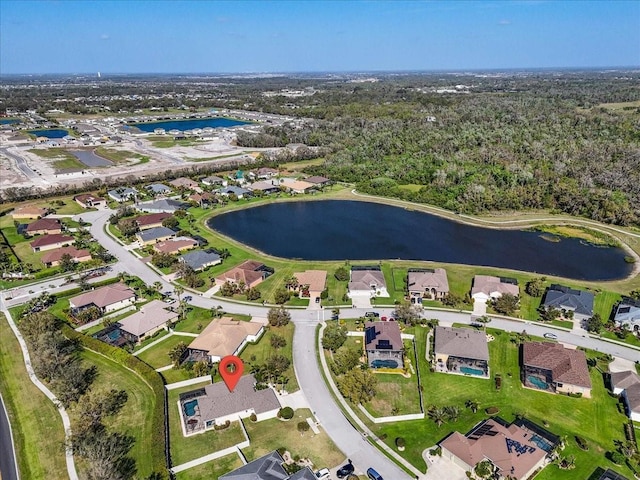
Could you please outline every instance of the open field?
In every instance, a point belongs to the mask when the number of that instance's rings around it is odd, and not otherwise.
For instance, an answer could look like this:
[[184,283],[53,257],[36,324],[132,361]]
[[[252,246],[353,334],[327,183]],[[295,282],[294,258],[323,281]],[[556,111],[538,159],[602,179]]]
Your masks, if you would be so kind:
[[220,476],[231,471],[241,467],[243,463],[237,454],[233,453],[204,464],[197,466],[176,474],[176,480],[209,480],[216,479]]
[[95,154],[105,158],[115,163],[122,164],[141,164],[149,162],[149,157],[132,151],[103,147],[97,147],[95,150]]
[[170,350],[180,343],[184,343],[188,345],[194,338],[176,335],[172,335],[156,345],[136,356],[141,360],[153,367],[155,369],[172,364],[172,361],[169,357]]

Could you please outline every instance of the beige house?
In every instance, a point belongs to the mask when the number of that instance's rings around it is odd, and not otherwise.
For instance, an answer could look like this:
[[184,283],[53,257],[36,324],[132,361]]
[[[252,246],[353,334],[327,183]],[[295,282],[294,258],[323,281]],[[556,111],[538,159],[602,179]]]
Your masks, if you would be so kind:
[[107,285],[69,299],[70,310],[75,313],[94,306],[100,309],[103,314],[111,312],[134,304],[136,299],[135,292],[128,287],[123,283],[114,283],[116,284]]
[[284,187],[289,192],[302,194],[307,193],[317,187],[316,185],[305,181],[286,178],[280,180],[280,185]]
[[404,345],[401,336],[399,325],[396,321],[377,321],[373,322],[367,322],[364,327],[364,337],[365,335],[364,348],[366,353],[368,365],[372,368],[404,368]]
[[248,289],[256,286],[266,279],[269,273],[265,268],[265,265],[260,262],[252,260],[248,260],[227,271],[215,278],[216,285],[222,286],[224,283],[228,282],[238,284],[243,283]]
[[63,256],[68,254],[75,263],[80,263],[88,261],[92,259],[91,253],[87,250],[79,250],[72,246],[64,247],[48,252],[42,256],[41,261],[46,267],[54,267],[60,265]]
[[442,268],[437,268],[433,269],[409,269],[407,277],[407,283],[410,302],[417,304],[422,303],[422,299],[439,300],[446,296],[449,292],[449,286],[446,271]]
[[179,238],[171,239],[157,243],[153,247],[154,250],[161,253],[176,254],[186,250],[194,248],[198,245],[197,241],[191,238],[185,237],[181,237]]
[[468,328],[457,328],[437,326],[435,330],[435,345],[434,350],[436,371],[440,372],[489,378],[489,354],[486,333]]
[[77,202],[81,206],[84,208],[103,208],[107,206],[107,202],[104,198],[91,195],[92,194],[83,194],[79,195],[73,196],[73,200]]
[[31,236],[35,235],[58,234],[62,233],[62,226],[60,220],[53,218],[40,218],[31,223],[27,225],[26,229],[26,233]]
[[515,296],[519,296],[519,289],[517,280],[509,278],[484,275],[475,275],[473,282],[473,286],[471,292],[471,297],[476,300],[486,303],[489,299],[494,300],[501,297],[504,294],[510,294]]
[[298,282],[298,286],[297,290],[300,292],[300,296],[304,298],[309,298],[313,301],[319,301],[322,293],[326,287],[326,282],[327,272],[322,270],[308,270],[303,272],[297,272],[293,274]]
[[632,371],[624,371],[622,372],[615,372],[610,374],[610,382],[613,393],[621,396],[624,402],[626,412],[630,419],[636,422],[640,422],[640,375]]
[[380,269],[380,267],[361,267],[351,266],[350,281],[348,285],[348,295],[350,298],[363,296],[371,298],[376,296],[385,297],[389,296],[383,272]]
[[67,235],[59,234],[52,234],[48,235],[45,235],[37,238],[33,241],[30,244],[34,252],[46,251],[71,245],[75,241],[73,237]]
[[119,321],[119,326],[120,330],[128,340],[137,343],[152,335],[159,330],[166,328],[168,322],[173,322],[178,318],[178,314],[169,310],[167,304],[158,300],[154,300],[143,306],[138,312]]
[[188,360],[192,361],[207,360],[212,363],[218,362],[225,356],[239,354],[244,347],[249,342],[255,342],[261,337],[264,332],[264,320],[255,319],[249,322],[236,320],[229,317],[224,317],[212,321],[191,343],[188,347]]
[[199,192],[203,192],[199,185],[199,183],[186,177],[179,177],[169,182],[170,185],[177,188],[183,187],[184,188],[193,190]]
[[45,217],[49,213],[49,209],[28,205],[17,208],[11,214],[12,218],[16,220],[27,219],[35,219]]

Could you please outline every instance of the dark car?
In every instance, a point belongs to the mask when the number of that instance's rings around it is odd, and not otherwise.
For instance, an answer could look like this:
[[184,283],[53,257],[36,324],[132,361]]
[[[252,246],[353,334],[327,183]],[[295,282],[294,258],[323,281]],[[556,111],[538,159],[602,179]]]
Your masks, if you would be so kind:
[[338,478],[344,478],[353,473],[354,471],[354,467],[352,463],[349,463],[344,465],[337,470],[336,474]]
[[191,296],[184,296],[183,299],[184,301],[188,302],[192,300],[194,298]]
[[380,314],[376,312],[370,311],[371,312],[366,312],[364,316],[367,318],[376,318],[380,317]]

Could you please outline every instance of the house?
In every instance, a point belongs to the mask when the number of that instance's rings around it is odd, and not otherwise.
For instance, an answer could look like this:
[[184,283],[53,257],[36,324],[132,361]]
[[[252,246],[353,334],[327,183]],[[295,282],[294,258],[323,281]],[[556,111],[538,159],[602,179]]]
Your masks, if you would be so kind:
[[284,460],[278,451],[274,451],[261,457],[219,477],[219,480],[318,480],[314,473],[308,466],[292,474],[287,473],[283,466]]
[[303,272],[297,272],[293,274],[298,283],[297,289],[300,293],[300,297],[313,299],[314,301],[318,301],[322,293],[326,288],[326,284],[327,272],[322,270],[308,270]]
[[227,282],[238,284],[242,283],[248,288],[255,287],[273,273],[274,271],[260,262],[252,260],[248,260],[216,277],[215,279],[216,285],[220,286]]
[[412,304],[421,304],[423,299],[439,300],[445,297],[449,292],[449,286],[446,271],[442,268],[437,268],[433,269],[408,269],[407,280],[409,298]]
[[75,241],[73,237],[67,235],[59,234],[48,234],[50,235],[45,235],[34,240],[30,244],[34,252],[44,251],[67,246],[71,245]]
[[153,249],[159,253],[172,254],[176,254],[182,251],[197,247],[199,242],[191,238],[187,237],[177,237],[179,238],[171,239],[159,242],[153,245]]
[[274,181],[261,181],[248,185],[247,184],[247,189],[253,192],[261,192],[265,194],[269,194],[276,193],[281,191],[280,186]]
[[274,177],[278,175],[279,171],[275,169],[267,167],[263,167],[258,169],[255,173],[255,177],[259,179],[267,180]]
[[330,184],[331,180],[325,177],[321,176],[312,176],[304,179],[305,181],[314,185],[321,188],[326,186]]
[[123,319],[118,322],[120,331],[125,338],[130,342],[137,343],[152,335],[156,332],[166,327],[168,323],[174,322],[178,317],[178,313],[168,310],[167,304],[159,300],[153,300],[145,305],[137,312]]
[[565,312],[572,311],[574,320],[585,320],[593,316],[594,295],[590,292],[579,290],[556,284],[553,284],[548,288],[541,306],[547,309],[552,308]]
[[632,371],[617,372],[610,373],[609,378],[612,392],[616,395],[622,396],[625,406],[626,413],[632,421],[640,422],[640,375]]
[[12,211],[11,215],[14,220],[27,219],[36,219],[45,217],[49,213],[49,209],[45,208],[37,207],[29,205],[25,205],[16,209]]
[[176,232],[166,227],[161,226],[159,227],[155,227],[140,231],[141,232],[136,233],[136,236],[141,245],[147,245],[152,244],[172,238],[176,236]]
[[524,386],[554,393],[579,394],[590,399],[591,393],[591,380],[584,352],[580,350],[567,348],[561,344],[553,342],[525,342],[522,347],[522,356],[523,366],[521,372],[521,379]]
[[623,297],[621,301],[616,305],[614,312],[614,321],[617,326],[639,334],[640,332],[640,299],[634,299],[627,297]]
[[306,181],[299,180],[286,178],[280,180],[280,185],[284,187],[288,191],[292,193],[296,193],[301,194],[307,193],[317,187],[315,185]]
[[364,346],[367,357],[368,365],[373,368],[404,368],[404,347],[399,326],[396,321],[377,321],[375,322],[367,322],[364,327],[365,344]]
[[246,189],[232,185],[230,186],[224,187],[217,190],[217,193],[224,196],[235,195],[238,199],[242,199],[244,197],[252,195],[250,190]]
[[163,212],[158,213],[139,216],[135,220],[140,230],[146,230],[151,228],[160,227],[162,226],[162,222],[166,219],[172,217],[172,213]]
[[208,267],[219,264],[222,262],[221,256],[216,253],[199,250],[183,254],[179,257],[179,261],[183,262],[195,271],[203,270]]
[[75,313],[94,306],[101,310],[102,315],[134,304],[136,299],[136,293],[123,283],[114,283],[116,284],[107,285],[91,291],[82,294],[69,299],[69,305],[72,312]]
[[524,419],[516,421],[510,424],[498,417],[482,420],[466,436],[455,431],[439,444],[442,449],[442,456],[468,472],[472,472],[478,463],[486,460],[490,462],[494,474],[493,478],[509,478],[515,480],[525,480],[533,477],[535,472],[545,466],[553,450],[559,441],[558,437],[533,423]]
[[[201,388],[180,394],[178,405],[183,434],[187,436],[213,429],[217,425],[222,425],[229,421],[236,421],[240,418],[246,418],[255,413],[258,421],[276,417],[281,406],[273,388],[256,389],[256,378],[250,374],[241,377],[232,393],[223,382],[213,383]],[[247,478],[256,479],[255,475]]]
[[168,182],[176,188],[184,188],[197,191],[202,191],[197,182],[189,178],[184,177],[180,177]]
[[41,261],[46,267],[54,267],[59,265],[64,255],[69,255],[74,262],[79,263],[88,261],[92,259],[91,253],[87,250],[79,250],[72,246],[66,246],[47,253],[42,256]]
[[43,218],[36,220],[28,225],[25,230],[28,235],[35,235],[58,234],[62,233],[62,226],[60,220],[53,218]]
[[73,200],[77,202],[81,207],[86,208],[107,208],[107,202],[105,198],[99,197],[94,196],[90,194],[83,194],[79,195],[73,196]]
[[488,276],[489,275],[475,275],[473,282],[473,286],[471,292],[471,297],[476,301],[485,303],[489,300],[495,300],[505,294],[510,294],[514,296],[519,296],[519,289],[517,280],[512,278]]
[[150,184],[145,187],[146,190],[151,194],[155,196],[162,195],[166,195],[172,192],[172,189],[166,185],[162,184]]
[[435,330],[435,343],[434,347],[435,361],[435,369],[440,372],[474,376],[489,377],[489,355],[487,339],[485,332],[467,328],[457,328],[437,326]]
[[593,475],[588,479],[593,480],[629,480],[628,478],[610,469],[605,470],[597,469],[598,472],[602,470],[602,474],[595,479]]
[[135,208],[140,211],[150,213],[174,213],[178,210],[186,210],[190,206],[188,203],[172,199],[160,199],[156,200],[136,203]]
[[219,177],[215,176],[209,176],[202,179],[201,178],[201,183],[202,183],[207,186],[214,186],[218,185],[225,186],[227,185],[227,181]]
[[255,342],[261,337],[264,332],[264,321],[257,319],[248,322],[246,321],[235,320],[229,317],[223,317],[213,321],[188,345],[188,361],[195,361],[206,360],[212,363],[216,363],[226,356],[239,354],[248,342]]
[[125,187],[121,187],[113,190],[108,190],[108,196],[114,200],[120,203],[130,200],[135,199],[139,192],[134,188]]
[[350,279],[348,286],[348,296],[351,298],[359,296],[374,297],[376,296],[385,297],[389,296],[386,285],[385,279],[380,267],[374,266],[351,266]]
[[197,203],[201,208],[205,208],[213,204],[217,203],[217,198],[212,193],[208,192],[204,192],[202,193],[196,193],[189,196],[188,199],[189,201]]

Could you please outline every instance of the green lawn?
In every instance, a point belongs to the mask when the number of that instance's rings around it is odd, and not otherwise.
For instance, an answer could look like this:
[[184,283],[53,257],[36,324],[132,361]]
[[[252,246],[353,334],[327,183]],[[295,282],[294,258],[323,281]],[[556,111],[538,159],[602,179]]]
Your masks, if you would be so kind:
[[172,335],[154,346],[137,355],[138,358],[151,366],[155,369],[172,364],[172,360],[168,356],[170,350],[180,343],[184,343],[188,345],[194,339],[190,337],[176,335]]
[[2,344],[0,350],[0,388],[12,427],[21,478],[32,480],[61,480],[67,478],[64,451],[64,431],[61,418],[53,403],[30,381],[24,363],[20,347],[4,316],[0,313],[0,337]]
[[320,434],[315,434],[310,430],[302,435],[296,428],[297,423],[313,417],[309,409],[300,409],[295,411],[294,417],[288,421],[283,421],[276,418],[255,423],[248,420],[244,423],[251,441],[251,445],[243,451],[248,461],[252,461],[276,449],[283,447],[290,452],[293,456],[297,455],[301,458],[308,458],[314,463],[314,469],[337,466],[343,460],[344,456],[320,426]]
[[114,362],[106,357],[84,349],[81,356],[87,366],[98,366],[98,375],[91,387],[94,391],[117,389],[124,389],[128,395],[128,401],[118,416],[105,422],[108,427],[135,437],[135,443],[129,455],[136,460],[138,475],[143,478],[152,472],[151,456],[149,454],[152,448],[150,444],[152,436],[152,417],[154,408],[157,401],[162,402],[162,398],[156,399],[152,391],[142,378],[133,372]]
[[[211,310],[201,308],[190,305],[185,319],[177,323],[174,328],[176,331],[194,333],[198,334],[213,320],[213,316]],[[240,320],[250,320],[251,316],[240,314],[229,314],[226,316],[230,316],[235,319]]]
[[181,472],[175,475],[177,480],[212,480],[216,479],[220,476],[243,466],[243,462],[239,458],[238,454],[234,453],[217,459]]
[[168,391],[169,421],[171,456],[173,465],[178,465],[200,457],[234,445],[245,440],[241,427],[238,422],[233,422],[229,428],[222,430],[211,430],[204,433],[185,437],[182,432],[178,408],[179,394],[193,390],[206,385],[208,383],[203,383],[174,390]]

